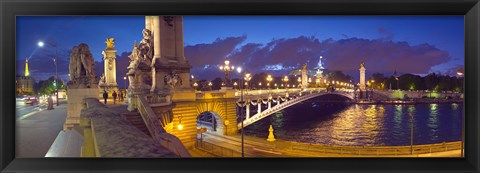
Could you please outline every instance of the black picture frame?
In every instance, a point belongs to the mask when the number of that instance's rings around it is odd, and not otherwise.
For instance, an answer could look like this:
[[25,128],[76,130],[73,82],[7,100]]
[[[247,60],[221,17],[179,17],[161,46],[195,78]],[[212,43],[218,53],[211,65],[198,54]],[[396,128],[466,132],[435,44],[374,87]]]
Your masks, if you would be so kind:
[[[158,172],[313,172],[468,172],[479,172],[480,167],[479,154],[479,113],[478,109],[479,97],[477,93],[479,86],[480,76],[478,71],[480,54],[480,4],[478,0],[330,0],[205,0],[163,0],[159,1],[139,0],[104,0],[100,1],[88,0],[71,0],[67,1],[55,0],[0,0],[1,27],[0,90],[0,172]],[[15,41],[15,18],[19,15],[465,15],[465,21],[465,147],[465,158],[423,158],[419,159],[383,158],[296,158],[286,159],[264,158],[236,159],[232,158],[224,159],[214,158],[156,159],[110,158],[89,159],[83,158],[15,158],[15,91]]]

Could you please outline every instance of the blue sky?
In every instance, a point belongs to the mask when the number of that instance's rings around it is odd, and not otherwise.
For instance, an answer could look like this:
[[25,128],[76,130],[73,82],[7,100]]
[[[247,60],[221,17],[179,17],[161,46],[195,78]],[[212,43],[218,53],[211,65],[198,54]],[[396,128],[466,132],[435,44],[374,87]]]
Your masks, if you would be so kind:
[[[406,73],[425,74],[430,72],[451,73],[452,69],[463,67],[464,61],[464,16],[184,16],[184,36],[185,54],[193,66],[192,73],[210,80],[209,76],[220,75],[215,65],[219,65],[226,56],[231,57],[233,63],[246,66],[253,72],[259,72],[267,66],[279,66],[285,69],[296,68],[299,64],[308,63],[308,68],[315,68],[318,63],[319,56],[323,56],[325,68],[342,70],[351,75],[356,75],[358,62],[366,61],[368,73],[379,72],[387,74],[394,70]],[[18,16],[17,21],[17,74],[23,75],[25,57],[29,56],[31,73],[34,78],[42,80],[54,75],[53,54],[53,48],[38,48],[37,41],[57,42],[58,46],[60,63],[68,64],[69,50],[80,43],[88,44],[96,61],[101,61],[104,42],[107,37],[114,37],[119,61],[126,60],[124,52],[131,52],[134,41],[142,40],[141,30],[145,27],[144,16]],[[62,78],[66,78],[69,67],[63,66],[58,68]],[[278,70],[270,72],[276,75],[287,74],[287,70]]]

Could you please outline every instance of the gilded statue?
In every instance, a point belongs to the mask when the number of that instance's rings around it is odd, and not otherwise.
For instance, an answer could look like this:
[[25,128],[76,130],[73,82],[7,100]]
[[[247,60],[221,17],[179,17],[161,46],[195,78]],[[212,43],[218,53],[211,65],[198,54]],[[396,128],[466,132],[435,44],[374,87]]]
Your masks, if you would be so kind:
[[365,62],[362,62],[360,65],[361,68],[365,68]]
[[307,65],[305,63],[302,68],[304,70],[308,69],[307,68]]
[[107,38],[105,42],[107,46],[106,49],[114,49],[114,38]]

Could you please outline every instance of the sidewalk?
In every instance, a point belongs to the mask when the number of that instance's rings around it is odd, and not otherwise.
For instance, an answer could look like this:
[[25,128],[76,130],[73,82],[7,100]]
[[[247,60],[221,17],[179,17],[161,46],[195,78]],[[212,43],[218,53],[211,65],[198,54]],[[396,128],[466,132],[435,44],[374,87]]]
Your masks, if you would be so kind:
[[39,112],[24,119],[16,121],[16,157],[44,157],[57,136],[62,129],[67,115],[67,103],[62,103],[57,107],[55,104],[53,110],[44,110]]

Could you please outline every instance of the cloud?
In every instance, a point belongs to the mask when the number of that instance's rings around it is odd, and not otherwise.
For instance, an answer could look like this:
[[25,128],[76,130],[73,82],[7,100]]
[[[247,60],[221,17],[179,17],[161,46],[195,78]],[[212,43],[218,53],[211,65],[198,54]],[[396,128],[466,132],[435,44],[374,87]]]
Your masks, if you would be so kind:
[[[399,42],[387,41],[384,39],[369,39],[351,38],[336,40],[330,39],[320,40],[312,36],[301,36],[296,38],[280,39],[274,39],[265,44],[247,43],[240,46],[234,46],[241,43],[238,38],[234,45],[231,40],[223,39],[218,39],[214,42],[209,44],[193,45],[185,49],[190,61],[196,61],[192,64],[195,69],[201,69],[195,64],[199,64],[202,69],[206,65],[213,65],[205,71],[197,70],[198,73],[211,73],[220,71],[214,65],[220,64],[225,55],[230,55],[232,63],[236,65],[240,65],[252,72],[258,72],[266,70],[273,74],[285,74],[293,68],[299,68],[304,63],[308,63],[307,68],[312,68],[316,67],[319,61],[319,56],[323,56],[323,61],[327,69],[334,70],[340,70],[353,76],[358,76],[359,63],[365,62],[368,74],[376,72],[391,73],[395,70],[399,72],[408,73],[425,74],[429,72],[432,66],[448,62],[452,59],[447,51],[441,50],[430,44],[411,45],[406,42]],[[219,52],[214,52],[216,45],[224,45],[228,43],[231,45],[218,48]],[[284,71],[279,71],[277,67],[282,67]],[[379,29],[379,32],[388,32],[383,29]],[[241,40],[245,40],[243,36]]]
[[246,36],[241,36],[239,37],[228,37],[223,39],[217,38],[214,42],[207,44],[198,44],[191,46],[186,46],[184,50],[185,51],[185,55],[190,64],[195,67],[202,67],[214,63],[223,62],[224,58],[228,56],[235,48],[239,44],[246,40]]
[[[411,45],[406,42],[394,42],[390,40],[377,39],[346,38],[338,40],[329,39],[321,40],[313,36],[301,36],[294,38],[285,38],[273,39],[265,44],[253,43],[245,43],[247,36],[243,35],[237,37],[217,38],[214,42],[185,46],[185,55],[192,67],[191,72],[197,80],[204,79],[211,80],[216,77],[223,77],[223,73],[217,67],[222,64],[225,57],[229,57],[233,65],[242,66],[244,70],[255,73],[266,72],[276,75],[284,75],[306,63],[309,69],[315,68],[318,64],[321,55],[324,67],[330,70],[341,70],[357,79],[359,64],[365,62],[368,76],[377,71],[389,75],[395,70],[400,73],[406,73],[425,74],[430,72],[432,67],[453,60],[447,51],[441,50],[430,44]],[[30,71],[54,74],[55,68],[51,60],[52,54],[40,53],[44,56],[32,58],[30,64]],[[117,83],[123,88],[123,77],[126,73],[126,68],[129,64],[128,51],[117,56]],[[59,74],[68,74],[69,51],[62,51],[63,55],[59,59]],[[97,61],[95,67],[96,75],[100,76],[103,72],[103,61]],[[17,64],[17,74],[23,74],[24,67],[24,60],[18,59]],[[378,32],[389,32],[380,28]],[[239,74],[232,74],[235,78]]]

